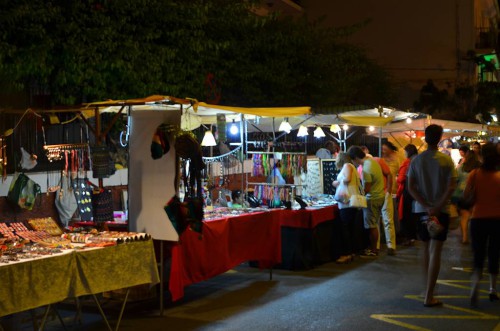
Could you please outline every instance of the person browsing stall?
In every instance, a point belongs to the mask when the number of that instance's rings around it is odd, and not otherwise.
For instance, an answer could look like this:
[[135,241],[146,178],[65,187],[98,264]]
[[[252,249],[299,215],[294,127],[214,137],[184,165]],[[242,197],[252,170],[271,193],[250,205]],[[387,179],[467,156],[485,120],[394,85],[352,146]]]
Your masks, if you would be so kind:
[[355,166],[359,167],[361,165],[363,166],[362,171],[362,182],[367,201],[367,208],[363,208],[364,227],[369,230],[370,248],[366,249],[363,256],[372,257],[378,257],[378,251],[377,247],[379,239],[379,231],[378,226],[385,198],[384,179],[381,167],[377,161],[372,158],[367,157],[366,155],[359,146],[351,146],[347,151]]
[[325,143],[324,147],[320,148],[316,153],[316,157],[322,159],[335,159],[340,149],[338,145],[333,141],[330,140]]

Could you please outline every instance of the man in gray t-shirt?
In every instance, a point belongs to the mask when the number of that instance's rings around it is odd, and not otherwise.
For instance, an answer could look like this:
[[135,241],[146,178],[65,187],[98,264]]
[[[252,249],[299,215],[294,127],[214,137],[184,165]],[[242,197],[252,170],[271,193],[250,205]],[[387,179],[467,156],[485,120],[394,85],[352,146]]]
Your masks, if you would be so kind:
[[[434,290],[440,267],[442,246],[447,237],[449,222],[449,200],[456,186],[457,174],[453,162],[449,156],[438,151],[438,144],[442,137],[443,127],[436,125],[429,125],[425,131],[425,139],[428,145],[428,149],[413,159],[408,170],[408,190],[415,200],[414,211],[419,217],[419,235],[421,240],[425,242],[424,251],[424,272],[426,283],[426,292],[424,302],[424,307],[432,307],[442,305],[442,302],[434,298]],[[427,228],[427,221],[430,217],[437,220],[445,229],[437,235],[431,236]]]

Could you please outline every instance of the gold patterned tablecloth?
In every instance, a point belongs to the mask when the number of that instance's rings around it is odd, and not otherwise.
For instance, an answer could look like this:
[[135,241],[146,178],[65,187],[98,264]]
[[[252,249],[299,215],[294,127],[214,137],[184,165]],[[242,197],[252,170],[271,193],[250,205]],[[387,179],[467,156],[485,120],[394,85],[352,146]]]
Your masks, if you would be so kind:
[[154,253],[153,242],[149,240],[135,242],[99,249],[76,251],[41,259],[0,266],[0,316],[6,315],[62,301],[67,298],[99,293],[144,284],[154,285],[160,281]]

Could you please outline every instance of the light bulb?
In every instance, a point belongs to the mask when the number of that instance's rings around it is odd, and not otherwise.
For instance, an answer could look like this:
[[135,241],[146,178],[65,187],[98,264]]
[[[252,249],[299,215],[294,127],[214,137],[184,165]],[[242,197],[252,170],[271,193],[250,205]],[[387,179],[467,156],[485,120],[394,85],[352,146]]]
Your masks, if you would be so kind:
[[343,125],[343,130],[346,131],[349,129],[349,126],[346,124]]
[[412,120],[409,116],[406,120],[407,125],[408,124],[411,124],[412,122]]
[[230,130],[230,134],[232,135],[234,135],[238,134],[239,130],[237,125],[236,124],[234,120],[233,119],[233,123],[231,125]]
[[369,126],[369,131],[372,132],[375,130],[374,126]]

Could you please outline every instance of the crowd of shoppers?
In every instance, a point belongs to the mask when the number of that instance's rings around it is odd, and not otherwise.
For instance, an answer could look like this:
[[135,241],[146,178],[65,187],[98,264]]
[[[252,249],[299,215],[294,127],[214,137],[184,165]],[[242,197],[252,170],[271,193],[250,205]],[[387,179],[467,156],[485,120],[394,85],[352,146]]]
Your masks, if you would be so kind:
[[[425,285],[424,306],[432,308],[443,304],[433,295],[440,269],[442,247],[447,238],[450,221],[450,205],[458,211],[461,234],[463,244],[471,243],[474,257],[474,271],[472,279],[471,306],[477,306],[478,296],[478,285],[481,278],[485,258],[487,255],[490,278],[489,297],[490,301],[498,300],[496,282],[499,269],[500,245],[500,144],[487,143],[482,146],[477,142],[469,146],[461,146],[459,150],[461,158],[456,167],[449,153],[444,152],[439,146],[444,129],[437,125],[429,125],[425,131],[426,150],[420,153],[415,145],[409,144],[404,147],[405,158],[401,163],[397,155],[398,147],[386,140],[382,146],[382,158],[372,157],[365,146],[352,146],[345,152],[338,153],[336,163],[339,173],[334,186],[348,193],[339,203],[341,231],[341,250],[337,263],[348,263],[357,255],[376,258],[379,254],[381,231],[385,234],[388,255],[396,255],[396,234],[403,245],[412,246],[419,239],[423,244],[423,277]],[[360,191],[366,196],[367,208],[356,208],[349,205],[348,196]],[[359,244],[360,233],[364,233],[366,238],[364,246]],[[363,225],[356,221],[361,216]]]

